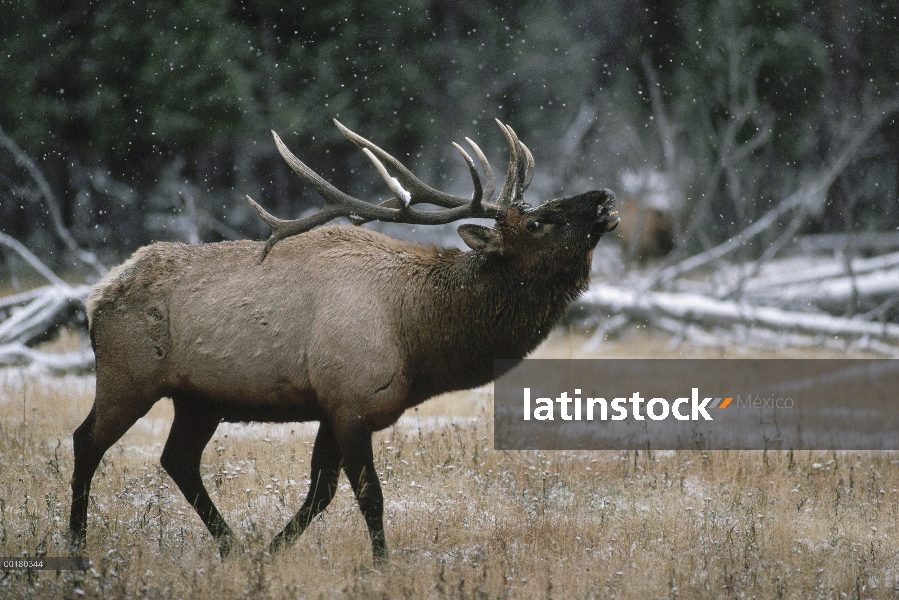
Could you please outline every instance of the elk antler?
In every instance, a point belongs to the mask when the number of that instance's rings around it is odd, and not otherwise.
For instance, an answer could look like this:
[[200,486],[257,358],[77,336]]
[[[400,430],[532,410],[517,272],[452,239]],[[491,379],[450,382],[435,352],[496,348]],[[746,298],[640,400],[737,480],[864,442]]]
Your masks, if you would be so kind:
[[496,118],[496,122],[504,133],[510,152],[510,161],[505,181],[497,202],[501,206],[507,206],[511,202],[521,200],[523,192],[527,189],[532,179],[535,165],[534,159],[527,147],[520,141],[512,128],[502,123]]
[[[496,189],[496,181],[493,171],[481,149],[470,138],[465,138],[474,151],[486,175],[486,186],[483,186],[473,159],[461,146],[453,142],[453,146],[461,153],[469,168],[475,190],[470,198],[463,198],[444,193],[423,183],[395,158],[368,140],[349,130],[335,119],[335,123],[344,135],[361,148],[374,165],[395,197],[378,205],[373,205],[348,195],[326,181],[291,153],[276,133],[272,132],[278,151],[291,168],[325,199],[325,206],[315,214],[295,220],[283,220],[273,216],[247,195],[247,200],[260,216],[273,230],[259,260],[260,264],[277,242],[288,237],[300,234],[341,216],[349,217],[356,225],[375,220],[386,222],[435,225],[472,217],[497,219],[504,215],[510,202],[519,199],[529,184],[533,174],[534,162],[531,153],[510,128],[497,121],[505,136],[510,150],[510,163],[502,191],[495,204],[490,201]],[[415,209],[411,206],[420,203],[433,204],[446,210],[424,211]]]

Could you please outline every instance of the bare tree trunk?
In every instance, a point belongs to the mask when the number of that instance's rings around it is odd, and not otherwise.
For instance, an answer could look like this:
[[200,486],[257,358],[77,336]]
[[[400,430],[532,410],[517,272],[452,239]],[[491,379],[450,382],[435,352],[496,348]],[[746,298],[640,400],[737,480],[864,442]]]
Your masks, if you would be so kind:
[[843,148],[829,166],[810,183],[802,187],[741,232],[715,247],[684,260],[663,270],[653,285],[665,285],[678,276],[717,260],[747,243],[751,239],[768,230],[781,216],[798,207],[804,206],[812,213],[818,213],[826,200],[826,193],[846,167],[854,160],[862,146],[887,118],[899,109],[899,101],[894,100],[876,111],[875,115],[868,118],[865,124]]
[[26,170],[37,186],[41,196],[50,214],[54,230],[69,251],[84,263],[90,265],[101,278],[108,270],[91,251],[82,249],[75,239],[64,225],[59,203],[50,185],[37,165],[0,127],[0,144],[12,154],[17,164]]

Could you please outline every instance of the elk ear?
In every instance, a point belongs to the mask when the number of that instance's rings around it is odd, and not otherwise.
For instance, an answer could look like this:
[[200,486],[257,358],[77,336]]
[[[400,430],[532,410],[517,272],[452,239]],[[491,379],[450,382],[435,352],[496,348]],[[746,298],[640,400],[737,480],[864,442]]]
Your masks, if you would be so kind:
[[503,254],[503,248],[500,231],[479,225],[471,224],[463,224],[458,227],[458,232],[463,240],[471,249],[490,253]]

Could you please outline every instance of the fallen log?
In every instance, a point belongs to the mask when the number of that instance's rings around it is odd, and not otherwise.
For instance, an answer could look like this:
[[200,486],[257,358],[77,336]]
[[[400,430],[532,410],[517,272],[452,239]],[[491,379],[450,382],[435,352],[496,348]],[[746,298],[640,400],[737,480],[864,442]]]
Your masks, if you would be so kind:
[[842,314],[852,311],[856,312],[869,310],[883,303],[889,299],[899,297],[899,267],[869,272],[854,276],[847,276],[782,286],[778,289],[764,288],[744,292],[743,299],[755,304],[776,305],[784,307],[809,305],[832,314]]
[[72,286],[62,283],[45,286],[0,299],[0,365],[26,365],[33,364],[44,367],[53,372],[84,371],[93,369],[93,352],[87,347],[68,353],[53,353],[43,352],[33,347],[50,339],[62,327],[73,325],[77,327],[85,327],[84,304],[91,287],[86,285]]
[[88,348],[83,348],[77,351],[62,353],[52,353],[44,352],[30,348],[22,344],[13,343],[0,345],[0,365],[16,366],[35,365],[46,369],[56,374],[75,372],[86,372],[94,369],[95,363],[93,351]]
[[79,316],[79,312],[83,313],[85,300],[90,290],[90,286],[49,285],[18,295],[21,304],[16,305],[5,302],[1,314],[5,312],[9,314],[0,324],[0,344],[14,343],[31,346],[46,340],[60,327],[73,322],[84,321]]
[[768,265],[764,274],[748,280],[742,288],[747,292],[755,292],[765,290],[775,291],[779,292],[784,286],[805,283],[819,282],[823,280],[844,277],[851,274],[858,276],[869,273],[894,269],[899,266],[899,252],[896,252],[869,258],[858,258],[848,261],[848,273],[846,262],[833,259],[822,264],[820,260],[815,261],[816,266],[805,266],[792,261],[782,265],[774,263]]
[[899,325],[892,323],[880,323],[854,318],[845,318],[822,314],[784,310],[779,308],[718,299],[693,293],[658,292],[625,288],[594,282],[588,292],[574,304],[585,312],[602,312],[606,314],[624,314],[630,317],[651,322],[660,317],[664,317],[686,323],[695,323],[708,327],[732,328],[736,326],[760,327],[777,331],[848,338],[867,338],[895,345],[899,344]]
[[828,251],[835,251],[847,248],[857,251],[881,251],[899,248],[899,232],[850,232],[847,233],[821,234],[798,236],[795,241],[795,245],[798,250],[805,253]]

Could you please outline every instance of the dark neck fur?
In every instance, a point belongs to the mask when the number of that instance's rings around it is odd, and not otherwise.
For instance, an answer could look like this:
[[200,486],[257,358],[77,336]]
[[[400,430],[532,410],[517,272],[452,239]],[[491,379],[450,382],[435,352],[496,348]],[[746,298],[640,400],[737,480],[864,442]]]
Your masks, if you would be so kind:
[[444,251],[439,259],[424,273],[419,283],[423,298],[432,308],[416,322],[408,322],[408,338],[415,347],[408,350],[415,361],[412,366],[413,397],[416,403],[438,393],[479,386],[493,379],[493,359],[522,359],[545,339],[573,300],[585,290],[588,284],[588,268],[586,261],[560,273],[559,269],[549,270],[525,270],[511,261],[472,252]]

